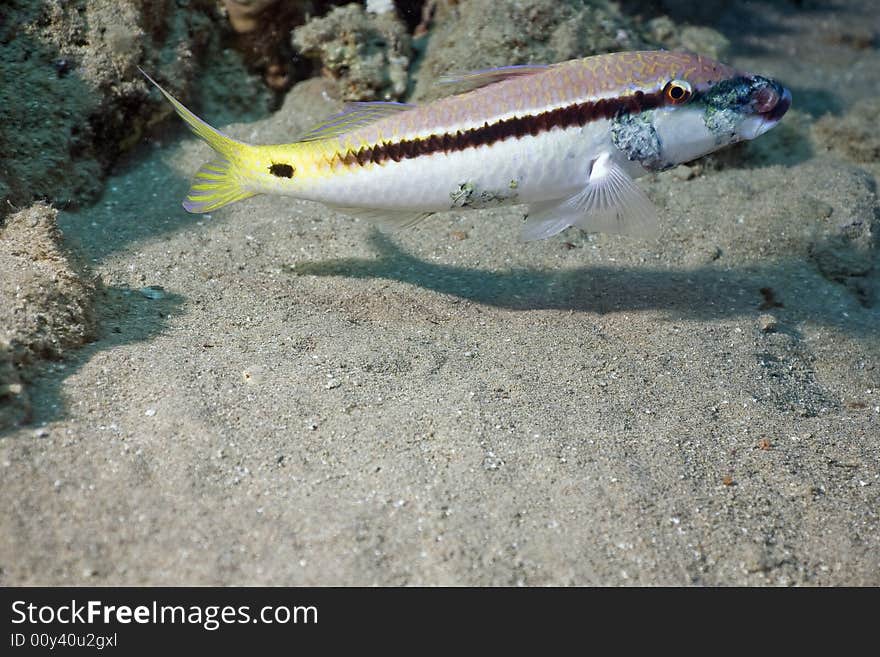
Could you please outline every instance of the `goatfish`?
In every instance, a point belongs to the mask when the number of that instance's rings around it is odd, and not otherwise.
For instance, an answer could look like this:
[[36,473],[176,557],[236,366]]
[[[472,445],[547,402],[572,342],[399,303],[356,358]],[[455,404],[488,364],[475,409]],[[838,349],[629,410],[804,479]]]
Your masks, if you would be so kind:
[[437,212],[526,203],[528,212],[521,233],[525,240],[545,239],[574,225],[587,231],[651,237],[658,229],[656,208],[633,179],[685,163],[739,141],[754,139],[776,126],[791,105],[791,92],[772,79],[743,72],[700,55],[663,50],[606,54],[549,65],[511,66],[465,74],[454,81],[467,86],[462,92],[419,106],[394,102],[360,102],[351,104],[289,144],[253,145],[230,138],[201,120],[148,76],[193,132],[216,150],[216,157],[198,169],[183,205],[188,212],[205,213],[259,194],[278,194],[319,202],[344,213],[366,217],[388,227],[408,227]]

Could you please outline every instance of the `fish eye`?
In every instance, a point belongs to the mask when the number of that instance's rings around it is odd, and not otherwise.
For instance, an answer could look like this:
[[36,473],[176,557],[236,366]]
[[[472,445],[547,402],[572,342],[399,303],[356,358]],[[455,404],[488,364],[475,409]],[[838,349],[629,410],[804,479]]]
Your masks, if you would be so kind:
[[668,82],[664,90],[664,96],[668,102],[678,105],[686,102],[692,97],[692,87],[686,80],[673,80]]

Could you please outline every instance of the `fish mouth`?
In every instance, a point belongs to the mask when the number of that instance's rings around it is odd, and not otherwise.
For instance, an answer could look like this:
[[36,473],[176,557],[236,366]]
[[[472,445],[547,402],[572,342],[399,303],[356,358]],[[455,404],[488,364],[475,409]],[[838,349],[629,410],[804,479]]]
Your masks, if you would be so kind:
[[791,105],[792,99],[790,91],[786,88],[782,88],[782,92],[779,96],[777,102],[769,110],[752,115],[754,118],[749,121],[753,126],[752,130],[744,130],[747,139],[754,139],[775,127],[787,112]]
[[778,100],[771,109],[760,114],[765,121],[772,122],[774,126],[785,114],[791,106],[792,98],[790,91],[786,88],[783,88]]

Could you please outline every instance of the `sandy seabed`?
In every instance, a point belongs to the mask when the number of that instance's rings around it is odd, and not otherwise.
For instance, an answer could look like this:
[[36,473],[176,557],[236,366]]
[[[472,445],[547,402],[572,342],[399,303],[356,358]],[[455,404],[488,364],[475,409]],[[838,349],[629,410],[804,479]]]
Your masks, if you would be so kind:
[[[547,242],[520,244],[518,209],[448,213],[394,236],[306,201],[260,197],[195,218],[180,209],[189,174],[206,158],[203,147],[192,142],[148,146],[115,174],[98,204],[58,217],[64,238],[97,279],[96,340],[43,366],[29,387],[31,422],[0,435],[0,584],[688,585],[880,585],[880,277],[876,142],[880,63],[876,44],[853,40],[874,4],[848,3],[829,11],[764,12],[759,27],[738,33],[722,20],[717,27],[732,40],[732,63],[785,81],[794,91],[794,108],[777,129],[729,157],[668,172],[641,182],[660,209],[662,233],[655,243],[569,231]],[[280,111],[262,122],[229,127],[230,133],[252,141],[285,142],[336,107],[316,79],[293,88]]]

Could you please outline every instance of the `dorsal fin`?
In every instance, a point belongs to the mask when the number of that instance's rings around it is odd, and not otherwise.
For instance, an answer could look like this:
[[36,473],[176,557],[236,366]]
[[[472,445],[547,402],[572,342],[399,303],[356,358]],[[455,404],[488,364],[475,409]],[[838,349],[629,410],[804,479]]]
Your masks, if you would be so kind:
[[394,102],[378,102],[357,102],[348,104],[340,113],[329,117],[312,128],[297,140],[301,142],[311,142],[340,136],[353,130],[375,122],[388,116],[412,109],[416,105]]
[[546,71],[551,66],[539,64],[527,64],[523,65],[515,65],[484,69],[452,75],[442,75],[437,80],[437,84],[446,85],[455,85],[460,93],[473,90],[511,78],[531,75]]

